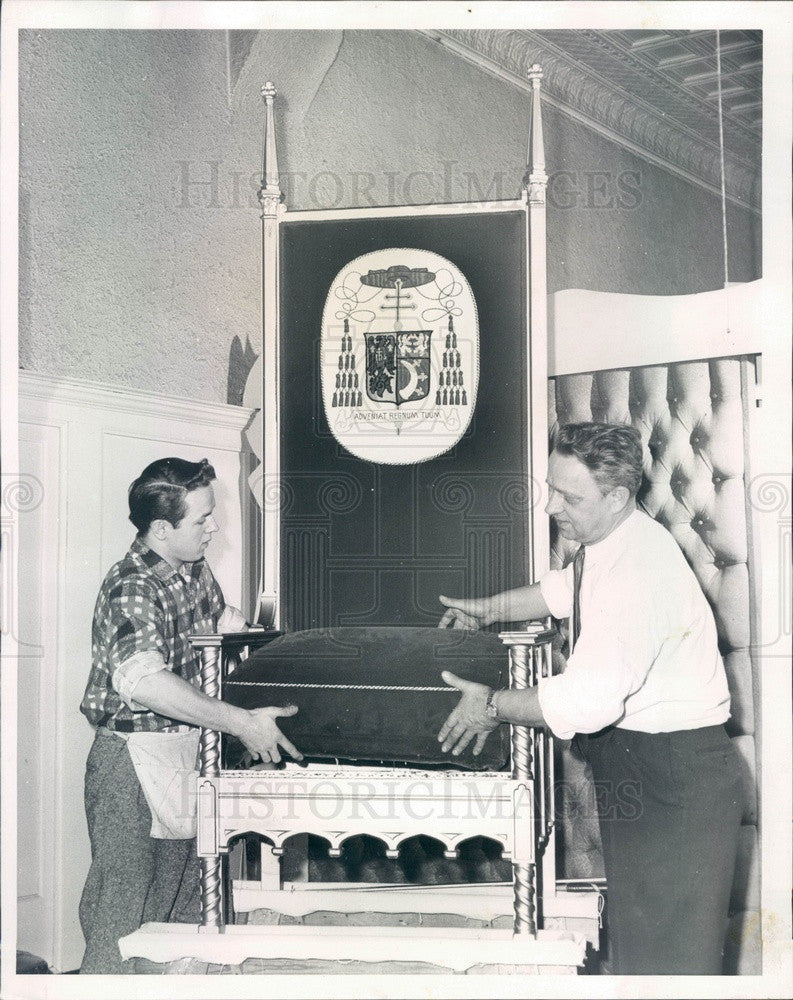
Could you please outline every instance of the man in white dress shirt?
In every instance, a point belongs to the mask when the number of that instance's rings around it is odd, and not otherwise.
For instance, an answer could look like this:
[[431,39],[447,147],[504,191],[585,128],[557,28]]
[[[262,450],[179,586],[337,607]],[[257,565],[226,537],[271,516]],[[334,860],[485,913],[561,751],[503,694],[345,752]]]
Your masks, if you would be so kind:
[[571,633],[579,632],[564,672],[546,680],[540,688],[494,691],[446,672],[443,679],[463,694],[438,735],[444,749],[457,755],[474,739],[474,753],[480,751],[490,731],[502,723],[548,727],[561,740],[575,737],[580,751],[593,767],[608,892],[608,922],[612,972],[623,974],[720,974],[741,813],[740,760],[722,724],[729,718],[729,692],[711,609],[674,538],[658,523],[637,508],[635,499],[643,473],[639,433],[630,427],[588,423],[561,426],[549,463],[547,512],[556,522],[561,536],[581,543],[575,559],[563,570],[549,572],[536,584],[479,600],[440,599],[447,606],[440,627],[477,628],[490,624],[575,615]]

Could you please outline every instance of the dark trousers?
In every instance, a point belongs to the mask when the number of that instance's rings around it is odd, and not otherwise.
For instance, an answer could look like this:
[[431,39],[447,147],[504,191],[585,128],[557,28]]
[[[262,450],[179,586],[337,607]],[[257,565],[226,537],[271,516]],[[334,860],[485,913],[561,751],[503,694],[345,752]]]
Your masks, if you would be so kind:
[[649,734],[612,727],[597,734],[577,737],[579,747],[593,771],[606,874],[610,971],[616,974],[720,974],[742,810],[741,759],[722,726],[667,733]]
[[118,945],[119,938],[135,931],[141,924],[149,921],[164,922],[171,920],[195,923],[199,921],[198,865],[195,840],[163,840],[150,838],[151,814],[133,767],[125,741],[118,737],[98,734],[88,757],[85,781],[85,805],[91,844],[92,860],[80,903],[79,916],[87,945],[80,973],[116,974],[130,971],[127,963],[122,963]]

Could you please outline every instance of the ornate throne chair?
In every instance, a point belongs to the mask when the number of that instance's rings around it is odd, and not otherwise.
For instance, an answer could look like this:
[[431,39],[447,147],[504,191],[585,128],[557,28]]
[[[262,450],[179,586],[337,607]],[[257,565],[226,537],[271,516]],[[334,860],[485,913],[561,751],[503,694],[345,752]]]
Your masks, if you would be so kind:
[[[514,726],[508,736],[491,735],[481,759],[439,755],[435,732],[456,701],[439,677],[442,668],[498,686],[527,687],[550,673],[552,630],[544,623],[519,623],[501,635],[437,631],[438,595],[486,593],[522,584],[549,564],[547,522],[536,514],[547,457],[545,290],[545,175],[539,97],[541,70],[534,66],[531,162],[523,198],[503,203],[291,213],[282,204],[275,147],[274,88],[267,84],[264,169],[262,188],[264,311],[262,462],[256,484],[262,503],[262,601],[273,610],[273,630],[232,636],[198,636],[205,692],[247,705],[296,700],[302,710],[283,727],[310,760],[308,766],[262,771],[227,767],[218,732],[202,732],[198,788],[198,847],[202,868],[202,921],[199,928],[149,924],[123,942],[124,953],[162,961],[188,954],[228,964],[254,957],[418,962],[458,971],[509,966],[529,971],[572,972],[583,963],[586,939],[576,920],[596,939],[598,894],[587,893],[560,908],[555,875],[552,742],[547,733]],[[352,835],[379,837],[391,858],[407,839],[422,835],[438,840],[449,858],[472,836],[492,839],[513,868],[510,884],[457,887],[287,885],[265,865],[258,883],[237,881],[234,901],[237,911],[263,906],[291,915],[331,906],[348,910],[483,915],[485,927],[373,927],[243,926],[226,923],[224,860],[234,839],[251,832],[264,839],[266,855],[277,856],[299,834],[324,837],[333,856]],[[259,647],[241,664],[240,651]]]

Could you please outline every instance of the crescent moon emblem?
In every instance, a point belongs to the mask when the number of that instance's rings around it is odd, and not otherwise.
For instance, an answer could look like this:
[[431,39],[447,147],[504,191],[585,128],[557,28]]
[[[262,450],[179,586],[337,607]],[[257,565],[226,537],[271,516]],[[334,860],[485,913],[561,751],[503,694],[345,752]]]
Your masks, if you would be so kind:
[[405,359],[400,359],[400,363],[407,371],[409,375],[409,379],[406,385],[400,391],[400,396],[405,400],[410,400],[415,393],[418,385],[418,362],[412,361]]

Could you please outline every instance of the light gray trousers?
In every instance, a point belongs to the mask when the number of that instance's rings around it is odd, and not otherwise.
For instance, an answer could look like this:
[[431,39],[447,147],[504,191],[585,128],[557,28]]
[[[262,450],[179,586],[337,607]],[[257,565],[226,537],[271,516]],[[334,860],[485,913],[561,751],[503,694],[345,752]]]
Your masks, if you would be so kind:
[[195,840],[164,840],[150,838],[151,814],[135,772],[124,739],[106,732],[97,734],[87,761],[85,781],[85,806],[91,844],[92,860],[80,903],[79,916],[86,942],[86,950],[80,970],[82,974],[121,974],[132,971],[131,963],[123,963],[118,948],[119,938],[135,931],[142,923],[171,921],[198,923],[200,918],[199,871]]

